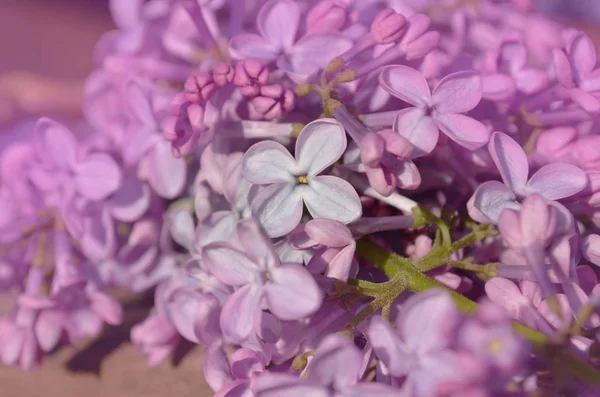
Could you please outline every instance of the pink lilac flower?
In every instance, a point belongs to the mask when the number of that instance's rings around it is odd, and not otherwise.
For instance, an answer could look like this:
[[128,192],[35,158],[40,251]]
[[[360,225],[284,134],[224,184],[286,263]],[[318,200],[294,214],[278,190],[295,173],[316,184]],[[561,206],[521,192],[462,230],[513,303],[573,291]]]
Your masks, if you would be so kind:
[[243,176],[254,185],[269,185],[258,191],[252,202],[252,211],[270,237],[286,235],[300,223],[304,203],[313,217],[337,220],[343,223],[349,223],[359,218],[361,214],[360,200],[352,185],[340,178],[329,175],[319,175],[339,159],[346,148],[346,138],[343,126],[333,119],[320,119],[309,124],[301,131],[296,141],[295,158],[291,156],[284,146],[274,141],[263,141],[252,146],[245,154],[242,167]]
[[553,58],[553,64],[557,79],[561,85],[569,90],[570,98],[586,111],[592,113],[600,113],[600,101],[597,97],[600,92],[600,68],[596,68],[597,56],[597,50],[591,38],[584,33],[580,33],[572,39],[567,51],[556,49],[552,52]]
[[394,121],[394,130],[409,140],[415,147],[418,155],[424,155],[432,151],[437,143],[440,130],[450,138],[460,145],[472,150],[476,149],[486,144],[489,139],[489,130],[480,122],[463,114],[475,108],[480,101],[482,92],[481,79],[477,73],[468,71],[455,73],[447,76],[438,83],[432,92],[429,88],[427,82],[420,72],[407,66],[396,65],[385,67],[380,74],[380,86],[393,96],[409,103],[412,107],[401,110]]
[[373,382],[359,382],[362,375],[362,355],[350,339],[337,335],[330,335],[322,341],[316,350],[316,354],[307,367],[308,379],[303,379],[293,375],[272,372],[263,374],[252,379],[251,389],[257,397],[273,397],[283,395],[293,397],[308,396],[323,397],[346,396],[358,396],[365,395],[377,397],[393,396],[397,395],[398,391],[379,383]]
[[234,341],[242,341],[255,333],[263,301],[274,315],[283,320],[293,320],[305,317],[315,312],[321,305],[322,293],[308,271],[298,264],[281,264],[279,258],[269,240],[263,236],[259,227],[252,219],[238,223],[237,232],[243,251],[238,250],[227,243],[217,242],[209,244],[202,249],[202,257],[209,271],[225,284],[240,288],[228,298],[223,308],[220,320],[223,333]]
[[257,20],[257,27],[260,34],[248,33],[242,33],[232,38],[229,45],[231,55],[236,59],[256,58],[266,61],[276,61],[279,68],[287,72],[293,80],[300,82],[326,66],[329,61],[350,48],[352,44],[351,40],[336,32],[314,32],[297,39],[297,34],[300,24],[301,10],[298,4],[290,0],[271,0],[263,4],[258,13]]
[[478,186],[468,203],[469,215],[478,222],[485,223],[497,223],[499,216],[505,208],[519,208],[517,199],[525,197],[530,194],[537,193],[550,200],[557,200],[571,196],[584,189],[588,181],[586,173],[579,168],[569,164],[553,163],[542,167],[528,179],[529,167],[527,156],[519,144],[505,133],[495,132],[490,140],[489,149],[493,161],[499,171],[504,183],[496,181],[487,181]]

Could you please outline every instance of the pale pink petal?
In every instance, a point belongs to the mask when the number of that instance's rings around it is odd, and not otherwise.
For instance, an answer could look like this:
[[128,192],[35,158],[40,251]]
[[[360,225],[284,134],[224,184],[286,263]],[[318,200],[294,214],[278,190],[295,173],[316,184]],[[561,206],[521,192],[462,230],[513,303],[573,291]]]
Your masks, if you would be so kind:
[[246,284],[253,281],[255,276],[260,271],[259,267],[248,258],[244,253],[237,250],[226,243],[220,242],[207,244],[202,250],[202,257],[205,264],[210,273],[224,283],[233,286],[238,286]]
[[206,348],[204,355],[203,367],[203,371],[205,379],[209,385],[214,391],[218,391],[225,386],[225,385],[233,380],[228,359],[221,342],[214,342]]
[[113,195],[109,201],[110,210],[112,215],[117,219],[124,222],[132,222],[140,218],[149,208],[151,199],[150,187],[145,183],[134,177],[126,177],[118,190]]
[[490,139],[489,147],[489,151],[495,164],[499,171],[505,184],[517,193],[521,192],[527,181],[529,170],[529,166],[527,156],[519,144],[506,134],[499,132],[495,132]]
[[54,349],[59,342],[63,332],[63,324],[67,320],[64,312],[53,310],[42,310],[38,316],[34,327],[34,331],[39,344],[43,351],[48,352]]
[[442,79],[433,90],[431,105],[441,112],[458,113],[464,113],[474,109],[481,100],[482,92],[482,87],[481,78],[478,73],[471,71],[463,71],[450,74]]
[[127,96],[129,107],[134,117],[143,125],[150,127],[156,127],[157,124],[149,97],[142,87],[140,82],[133,80],[127,86]]
[[386,91],[392,95],[409,103],[415,106],[424,107],[428,105],[431,99],[430,90],[426,80],[419,71],[403,65],[395,65],[383,68],[380,74],[379,79],[380,86]]
[[435,147],[438,141],[439,135],[439,129],[431,117],[425,115],[425,111],[420,108],[411,107],[400,111],[397,115],[393,127],[394,131],[409,140],[415,147],[411,158],[421,157],[431,152]]
[[505,208],[511,208],[514,204],[516,197],[513,192],[502,183],[497,181],[486,181],[477,188],[472,197],[468,200],[467,207],[469,216],[479,223],[497,223],[500,215]]
[[279,264],[279,258],[272,245],[270,239],[265,237],[257,222],[253,220],[245,220],[238,223],[236,228],[238,237],[245,252],[254,263],[263,269],[269,269]]
[[596,47],[590,37],[585,34],[581,34],[575,38],[571,44],[570,52],[573,62],[573,68],[577,75],[576,77],[577,81],[582,80],[594,69],[597,59],[597,52]]
[[572,100],[579,105],[582,109],[591,114],[596,114],[600,113],[600,100],[591,94],[578,88],[572,88],[570,91],[570,95]]
[[323,297],[323,295],[312,275],[301,265],[293,264],[289,264],[274,268],[270,272],[270,281],[265,286],[265,293],[267,304],[271,313],[281,320],[297,320],[313,314],[320,308]]
[[397,324],[398,331],[406,345],[417,353],[423,353],[442,348],[449,344],[451,335],[449,334],[450,326],[456,318],[458,314],[455,304],[450,295],[447,291],[440,289],[434,289],[411,296],[403,305],[398,315]]
[[292,183],[296,181],[295,173],[297,170],[296,162],[285,147],[278,142],[270,141],[263,141],[255,144],[247,150],[244,156],[242,164],[242,170],[244,178],[250,182],[256,184],[267,184],[281,182],[285,182]]
[[309,369],[311,374],[311,379],[325,385],[329,385],[338,390],[342,390],[355,383],[361,374],[362,358],[360,351],[356,348],[352,340],[340,335],[331,334],[324,339],[319,345],[317,349],[317,353],[310,365]]
[[255,394],[264,397],[317,397],[332,397],[330,391],[324,386],[314,382],[301,379],[296,376],[288,374],[272,372],[253,378],[251,384],[251,388]]
[[258,29],[262,36],[272,45],[278,49],[287,49],[293,45],[300,20],[301,10],[299,6],[296,2],[289,0],[272,0],[265,3],[260,9],[256,19]]
[[83,234],[79,240],[83,253],[92,261],[101,261],[113,255],[116,248],[116,239],[113,220],[108,211],[109,210],[101,210],[83,218]]
[[292,231],[300,222],[303,208],[302,203],[302,197],[299,190],[294,185],[286,183],[275,183],[259,191],[254,198],[251,204],[252,212],[270,237],[277,237],[282,236]]
[[149,155],[148,168],[148,181],[150,185],[158,195],[164,198],[169,199],[177,197],[182,191],[185,186],[187,169],[184,158],[175,158],[172,154],[169,142],[165,141],[158,141]]
[[48,118],[41,118],[37,123],[34,130],[33,139],[33,146],[38,155],[46,162],[49,161],[63,169],[66,169],[75,164],[77,157],[77,147],[78,143],[73,134],[67,127],[55,121]]
[[134,165],[138,163],[142,157],[148,153],[161,138],[156,132],[156,128],[137,124],[131,124],[127,130],[126,135],[124,139],[122,153],[124,162],[128,165]]
[[144,1],[142,0],[131,0],[127,1],[117,0],[110,0],[109,5],[111,15],[115,25],[124,30],[135,26],[140,20],[141,12]]
[[525,68],[516,73],[515,73],[514,77],[517,85],[517,89],[522,92],[529,95],[534,94],[539,92],[543,89],[548,85],[548,77],[546,72],[542,70],[531,68]]
[[506,74],[498,73],[484,76],[481,77],[483,96],[487,99],[497,101],[505,100],[511,98],[516,92],[517,88],[512,78]]
[[313,219],[306,223],[304,230],[309,237],[316,242],[331,247],[344,247],[355,242],[349,229],[342,223],[334,220],[324,219]]
[[353,186],[346,181],[338,177],[321,175],[314,177],[309,180],[308,186],[304,185],[299,187],[303,188],[301,192],[303,199],[308,210],[314,218],[323,218],[337,220],[345,224],[349,223],[358,219],[362,215],[362,210],[360,200]]
[[393,376],[403,376],[407,374],[412,365],[416,364],[414,359],[409,353],[405,344],[401,340],[389,322],[376,315],[371,321],[367,330],[367,335],[377,357],[382,360]]
[[220,318],[220,324],[224,335],[235,342],[240,342],[250,337],[256,332],[259,320],[263,295],[263,288],[258,286],[251,285],[247,285],[242,287],[230,296],[223,307]]
[[552,53],[552,57],[554,70],[556,77],[558,81],[563,87],[567,88],[571,88],[573,85],[573,76],[571,68],[571,65],[567,56],[563,50],[555,48]]
[[527,183],[527,189],[529,193],[538,193],[546,198],[550,200],[557,200],[571,196],[581,191],[586,187],[588,180],[587,174],[579,168],[570,164],[552,163],[543,167],[534,174]]
[[102,292],[96,291],[87,293],[91,303],[91,308],[95,313],[99,315],[102,320],[111,325],[117,325],[122,323],[123,319],[123,310],[120,303],[110,296]]
[[295,147],[295,154],[297,161],[298,170],[303,173],[314,176],[320,173],[340,158],[346,149],[347,141],[344,127],[334,119],[320,119],[312,122],[305,126],[298,136]]
[[517,285],[513,282],[507,279],[499,277],[494,277],[485,283],[485,291],[488,297],[495,303],[503,307],[510,316],[517,319],[521,319],[522,313],[522,309],[524,305],[529,305],[528,299],[523,296]]
[[348,50],[353,46],[353,41],[346,37],[338,33],[317,33],[304,36],[293,47],[287,61],[279,64],[285,70],[300,76],[309,76],[325,68],[330,61]]
[[242,33],[237,35],[230,40],[229,45],[229,52],[233,59],[255,58],[268,61],[276,58],[280,54],[281,50],[271,44],[264,38],[259,35]]
[[355,245],[353,244],[344,248],[334,256],[334,258],[329,262],[328,267],[326,274],[327,277],[335,278],[342,281],[346,282],[350,276],[350,273],[352,269],[352,265],[354,258],[355,249]]
[[88,156],[86,160],[76,165],[75,172],[74,181],[78,191],[81,195],[91,200],[100,200],[105,198],[115,192],[120,187],[122,180],[122,174],[121,170],[113,158],[106,154],[102,153],[95,153]]
[[478,149],[489,142],[490,133],[486,126],[479,121],[467,116],[461,114],[447,113],[437,113],[433,118],[441,131],[458,144],[470,150]]

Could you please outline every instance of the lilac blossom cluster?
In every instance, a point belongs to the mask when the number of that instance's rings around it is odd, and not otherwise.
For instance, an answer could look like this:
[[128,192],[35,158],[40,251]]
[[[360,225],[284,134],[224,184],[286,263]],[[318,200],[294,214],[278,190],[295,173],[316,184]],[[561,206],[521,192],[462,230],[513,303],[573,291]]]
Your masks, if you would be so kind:
[[380,0],[112,0],[111,9],[117,29],[106,34],[96,48],[96,69],[86,82],[85,121],[71,126],[44,117],[0,153],[0,292],[15,298],[11,311],[0,319],[0,356],[4,364],[35,369],[45,352],[100,335],[105,324],[121,324],[125,313],[112,291],[154,294],[154,306],[148,318],[133,327],[130,338],[153,366],[165,361],[183,340],[206,346],[204,375],[218,397],[334,396],[487,397],[561,395],[598,396],[600,379],[600,174],[600,71],[595,44],[584,32],[564,27],[536,13],[530,1]]

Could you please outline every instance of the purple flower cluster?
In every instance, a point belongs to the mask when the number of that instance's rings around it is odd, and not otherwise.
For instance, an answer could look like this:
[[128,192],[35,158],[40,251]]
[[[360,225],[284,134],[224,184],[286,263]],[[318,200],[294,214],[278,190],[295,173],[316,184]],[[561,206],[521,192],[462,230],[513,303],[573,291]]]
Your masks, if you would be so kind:
[[117,29],[104,35],[96,48],[96,69],[86,83],[85,121],[68,125],[45,118],[19,129],[0,151],[0,291],[14,306],[0,317],[0,356],[4,364],[34,369],[44,353],[100,334],[104,325],[122,323],[124,311],[112,292],[153,293],[155,304],[148,318],[133,327],[130,338],[153,366],[165,361],[183,339],[207,346],[204,375],[218,397],[336,396],[489,397],[556,395],[599,396],[600,370],[600,73],[596,46],[584,32],[562,26],[536,13],[529,1],[390,0],[112,0],[111,9]]

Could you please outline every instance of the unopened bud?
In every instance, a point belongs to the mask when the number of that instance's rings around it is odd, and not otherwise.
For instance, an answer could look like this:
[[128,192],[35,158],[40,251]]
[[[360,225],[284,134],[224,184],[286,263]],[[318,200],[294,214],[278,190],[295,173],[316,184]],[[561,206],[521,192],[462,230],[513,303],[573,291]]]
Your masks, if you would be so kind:
[[308,33],[312,33],[324,31],[338,31],[342,29],[346,23],[347,15],[346,5],[341,0],[322,0],[309,11],[306,18],[306,29]]
[[403,15],[396,12],[393,9],[389,8],[383,10],[377,14],[371,25],[370,31],[376,41],[381,44],[387,44],[400,40],[407,30],[406,19]]

